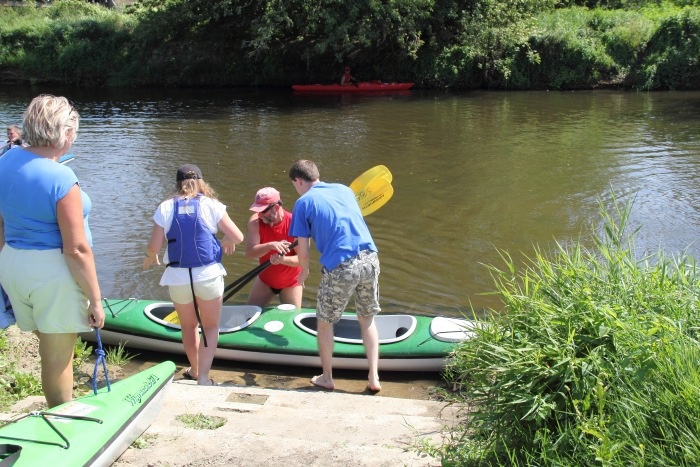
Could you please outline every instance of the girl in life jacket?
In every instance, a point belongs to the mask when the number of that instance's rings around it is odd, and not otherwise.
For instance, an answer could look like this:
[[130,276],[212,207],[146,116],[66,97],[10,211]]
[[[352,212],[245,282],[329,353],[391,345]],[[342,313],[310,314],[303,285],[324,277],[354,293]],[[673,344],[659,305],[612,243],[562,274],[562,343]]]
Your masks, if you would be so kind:
[[[236,245],[243,241],[244,235],[226,213],[226,206],[219,201],[213,188],[203,180],[201,170],[191,163],[179,167],[176,176],[177,191],[174,196],[160,203],[153,217],[154,226],[147,248],[144,269],[148,269],[154,262],[160,266],[158,254],[167,241],[163,262],[166,266],[159,284],[167,287],[181,326],[183,345],[191,367],[184,371],[184,378],[197,380],[199,385],[215,385],[214,381],[208,377],[218,341],[224,287],[223,276],[227,274],[221,262],[222,254],[233,254]],[[219,230],[225,235],[220,242],[216,235]],[[201,341],[198,327],[202,329]]]

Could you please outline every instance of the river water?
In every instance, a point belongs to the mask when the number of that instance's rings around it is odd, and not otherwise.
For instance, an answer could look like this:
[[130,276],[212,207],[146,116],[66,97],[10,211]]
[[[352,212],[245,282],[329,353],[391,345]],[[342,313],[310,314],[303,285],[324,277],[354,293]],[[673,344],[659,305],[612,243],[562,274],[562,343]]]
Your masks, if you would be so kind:
[[[640,251],[698,254],[700,179],[700,92],[641,93],[602,91],[504,93],[483,91],[454,94],[420,90],[382,95],[302,95],[286,89],[166,90],[91,90],[48,88],[4,87],[0,90],[0,121],[4,124],[21,123],[21,112],[33,96],[45,91],[70,97],[82,118],[71,166],[94,202],[90,220],[100,283],[104,297],[168,299],[167,291],[158,285],[161,269],[140,270],[156,204],[172,194],[176,167],[188,162],[197,164],[225,204],[232,219],[244,230],[256,189],[269,185],[278,187],[289,210],[297,197],[286,174],[293,160],[304,158],[316,161],[323,181],[348,183],[377,163],[386,165],[393,173],[394,198],[366,219],[381,253],[381,303],[385,311],[451,315],[501,306],[485,264],[502,265],[499,249],[517,259],[576,239],[590,247],[593,231],[601,224],[598,202],[611,209],[613,196],[624,202],[634,197],[631,225],[640,228],[636,243]],[[225,259],[229,283],[256,266],[240,250]],[[314,307],[318,270],[313,270],[305,290],[304,306]],[[246,301],[247,287],[231,300]]]

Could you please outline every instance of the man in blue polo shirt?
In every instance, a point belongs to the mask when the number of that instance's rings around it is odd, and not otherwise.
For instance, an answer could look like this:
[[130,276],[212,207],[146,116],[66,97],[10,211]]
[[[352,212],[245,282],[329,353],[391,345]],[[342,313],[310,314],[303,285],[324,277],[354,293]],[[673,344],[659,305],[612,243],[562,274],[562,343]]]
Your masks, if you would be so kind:
[[343,184],[321,182],[318,167],[310,160],[299,160],[292,165],[288,175],[300,198],[295,202],[289,234],[298,239],[297,253],[302,270],[298,280],[301,285],[309,275],[310,243],[312,238],[321,255],[322,275],[317,302],[317,338],[323,373],[312,378],[312,384],[331,390],[335,388],[332,373],[332,360],[334,340],[333,327],[339,320],[351,297],[355,295],[356,312],[368,361],[368,390],[379,391],[381,387],[378,374],[378,335],[374,316],[381,311],[378,299],[378,279],[380,268],[376,247],[352,190]]

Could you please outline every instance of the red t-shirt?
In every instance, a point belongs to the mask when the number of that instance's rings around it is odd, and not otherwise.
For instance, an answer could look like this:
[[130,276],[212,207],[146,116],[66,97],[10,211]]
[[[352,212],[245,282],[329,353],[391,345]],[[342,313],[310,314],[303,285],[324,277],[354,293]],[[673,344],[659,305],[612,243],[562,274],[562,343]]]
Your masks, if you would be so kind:
[[[297,279],[301,269],[300,267],[292,267],[279,264],[270,266],[260,273],[260,280],[273,289],[281,289],[297,285]],[[294,242],[294,238],[288,235],[292,214],[284,209],[284,219],[278,225],[272,226],[263,222],[258,219],[260,240],[260,244],[276,241],[286,240],[290,242]],[[273,255],[278,253],[271,251],[259,258],[261,264],[268,260]],[[288,255],[293,256],[297,253],[290,251]]]

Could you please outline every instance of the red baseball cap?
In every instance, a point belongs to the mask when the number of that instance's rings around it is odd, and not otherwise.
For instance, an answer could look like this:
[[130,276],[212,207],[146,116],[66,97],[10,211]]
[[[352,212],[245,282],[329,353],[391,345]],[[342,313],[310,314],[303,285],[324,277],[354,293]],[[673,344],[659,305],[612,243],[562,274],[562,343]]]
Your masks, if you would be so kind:
[[260,212],[266,209],[271,205],[280,202],[280,193],[275,188],[269,187],[264,187],[259,190],[256,194],[254,203],[249,208],[251,211]]

